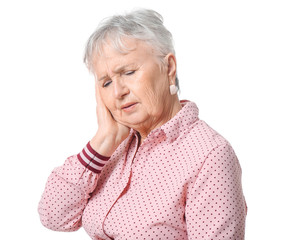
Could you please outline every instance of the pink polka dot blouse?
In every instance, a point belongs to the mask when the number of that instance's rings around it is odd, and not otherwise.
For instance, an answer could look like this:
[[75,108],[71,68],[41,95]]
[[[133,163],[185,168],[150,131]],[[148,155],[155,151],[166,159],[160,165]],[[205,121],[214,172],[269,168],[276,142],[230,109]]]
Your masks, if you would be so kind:
[[48,228],[58,231],[75,231],[82,226],[93,240],[112,239],[120,240],[147,239],[160,239],[185,240],[189,239],[212,240],[240,240],[244,238],[246,206],[241,184],[241,169],[237,158],[229,142],[220,135],[203,121],[198,118],[198,109],[195,103],[187,101],[181,101],[183,108],[169,121],[160,127],[152,131],[139,148],[139,137],[137,131],[131,130],[129,137],[122,143],[110,158],[102,156],[92,149],[89,143],[79,154],[69,157],[62,166],[55,169],[49,177],[38,208],[42,224]]

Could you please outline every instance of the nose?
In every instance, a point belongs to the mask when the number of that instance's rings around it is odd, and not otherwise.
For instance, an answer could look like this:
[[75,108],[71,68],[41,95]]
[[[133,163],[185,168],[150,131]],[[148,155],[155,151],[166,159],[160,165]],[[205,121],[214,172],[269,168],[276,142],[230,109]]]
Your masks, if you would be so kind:
[[128,88],[121,79],[117,78],[118,79],[114,80],[114,95],[116,99],[121,99],[126,95],[129,93],[129,89]]

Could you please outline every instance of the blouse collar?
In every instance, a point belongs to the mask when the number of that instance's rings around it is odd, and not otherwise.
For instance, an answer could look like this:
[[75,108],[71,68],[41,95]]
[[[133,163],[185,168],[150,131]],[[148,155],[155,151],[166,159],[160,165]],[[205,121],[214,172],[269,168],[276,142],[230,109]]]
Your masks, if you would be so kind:
[[180,101],[182,108],[172,119],[171,119],[160,127],[164,132],[166,134],[167,138],[171,143],[175,140],[184,132],[196,121],[200,118],[198,117],[199,111],[197,105],[193,102],[186,100],[182,100]]

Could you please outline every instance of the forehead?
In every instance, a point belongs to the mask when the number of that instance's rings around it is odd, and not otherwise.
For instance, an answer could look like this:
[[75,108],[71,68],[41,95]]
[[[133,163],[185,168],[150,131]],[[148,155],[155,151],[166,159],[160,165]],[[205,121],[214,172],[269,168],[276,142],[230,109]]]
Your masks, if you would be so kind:
[[122,39],[123,43],[127,50],[123,49],[118,50],[109,40],[103,45],[101,54],[94,54],[93,63],[93,68],[96,74],[106,70],[107,67],[110,70],[117,67],[128,64],[136,63],[140,64],[142,62],[146,61],[147,59],[154,58],[155,56],[153,48],[149,45],[142,41],[134,39]]

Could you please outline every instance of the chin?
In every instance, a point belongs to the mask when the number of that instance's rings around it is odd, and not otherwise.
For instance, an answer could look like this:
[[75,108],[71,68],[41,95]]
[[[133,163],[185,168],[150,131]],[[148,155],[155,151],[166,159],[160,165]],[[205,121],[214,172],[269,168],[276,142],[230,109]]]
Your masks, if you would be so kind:
[[136,128],[136,126],[139,126],[143,124],[147,121],[147,118],[145,117],[143,117],[137,114],[137,116],[130,116],[125,119],[121,119],[123,120],[118,122],[120,122],[124,125],[125,125],[131,128]]

